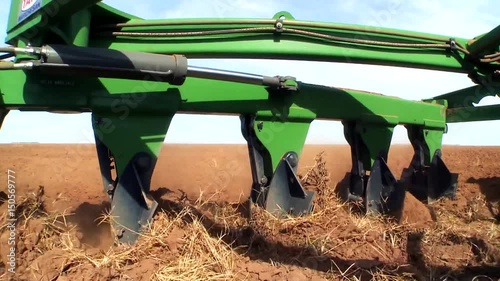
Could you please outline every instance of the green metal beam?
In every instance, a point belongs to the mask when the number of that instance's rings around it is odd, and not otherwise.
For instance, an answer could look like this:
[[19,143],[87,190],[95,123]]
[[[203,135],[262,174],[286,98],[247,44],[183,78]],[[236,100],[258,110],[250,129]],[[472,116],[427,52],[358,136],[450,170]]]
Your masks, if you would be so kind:
[[1,71],[0,76],[0,84],[3,95],[3,107],[13,109],[51,111],[70,110],[78,112],[113,112],[117,114],[127,114],[131,111],[147,114],[155,114],[167,112],[189,112],[231,114],[235,115],[260,113],[269,116],[280,116],[285,119],[304,118],[347,120],[356,120],[381,124],[412,124],[440,128],[445,128],[445,106],[433,103],[414,101],[360,91],[299,83],[299,90],[295,92],[275,93],[264,87],[255,85],[191,78],[187,78],[183,86],[174,87],[165,83],[114,79],[55,78],[22,71]]
[[500,120],[500,105],[492,105],[488,106],[469,107],[459,108],[452,108],[447,110],[447,123],[470,122],[483,121],[496,120]]
[[23,0],[12,0],[11,5],[7,31],[6,43],[13,45],[17,45],[17,40],[30,41],[34,44],[40,42],[52,25],[63,22],[70,19],[72,15],[92,6],[101,1],[102,0],[36,0],[30,1],[35,3],[40,2],[40,8],[24,19],[20,21],[18,17],[22,14],[21,8]]
[[476,56],[480,54],[486,52],[496,52],[500,51],[500,25],[495,28],[489,32],[471,40],[468,44],[468,50],[470,51],[471,55]]
[[[269,28],[269,32],[249,32],[234,34],[222,34],[210,36],[195,35],[178,37],[155,37],[141,36],[137,37],[125,36],[117,36],[113,38],[102,36],[96,31],[91,42],[91,46],[121,50],[170,54],[182,53],[190,58],[243,58],[304,60],[369,64],[408,67],[467,73],[473,70],[476,66],[466,60],[463,54],[452,52],[443,48],[406,48],[394,46],[369,46],[357,43],[341,43],[323,38],[283,32],[279,33],[273,31],[273,24],[261,25],[251,24],[226,26],[223,19],[219,24],[205,25],[193,24],[153,27],[125,27],[120,31],[127,32],[181,32],[213,32],[231,28]],[[374,27],[357,27],[360,31],[347,31],[342,29],[305,27],[299,28],[292,27],[304,32],[320,32],[324,35],[367,41],[382,40],[394,43],[437,43],[433,41],[425,41],[409,37],[405,32],[389,29],[380,30]],[[153,24],[155,21],[133,20],[132,24]],[[400,36],[381,34],[377,32],[391,32]],[[447,39],[441,37],[441,44],[445,44]],[[466,39],[455,39],[462,41],[465,45]],[[330,26],[326,23],[316,23],[321,25]],[[427,34],[414,34],[422,37]],[[312,22],[297,22],[307,24]]]
[[[500,65],[480,64],[468,60],[466,55],[458,50],[462,48],[465,50],[468,40],[464,38],[453,37],[457,48],[433,47],[429,44],[451,45],[450,37],[440,35],[369,26],[295,20],[288,12],[279,12],[271,19],[184,19],[150,20],[134,19],[94,28],[92,46],[123,50],[169,54],[180,53],[192,58],[249,58],[307,60],[385,65],[468,73],[476,69],[482,73],[489,73],[499,69]],[[375,41],[399,44],[397,45],[372,45]],[[405,47],[401,44],[425,44],[418,47]],[[277,26],[280,16],[286,16],[283,20]],[[231,33],[235,29],[245,30]]]
[[[454,37],[452,44],[451,38],[446,36],[378,27],[295,20],[288,12],[279,12],[271,19],[200,19],[142,20],[114,9],[95,0],[76,1],[72,0],[36,0],[44,2],[42,8],[21,24],[16,21],[21,0],[15,0],[12,5],[7,42],[14,44],[16,39],[30,40],[33,45],[43,44],[60,43],[61,38],[76,34],[81,37],[77,45],[84,46],[80,32],[90,37],[89,46],[121,50],[169,54],[183,54],[191,58],[243,58],[305,60],[354,63],[406,67],[464,73],[476,72],[488,74],[500,69],[500,65],[493,63],[479,63],[468,59],[465,48],[468,39]],[[64,30],[64,26],[70,26],[75,23],[88,23],[90,17],[92,21],[92,30]],[[91,14],[84,17],[76,13],[87,9]],[[65,39],[66,44],[76,44],[73,40]],[[287,16],[285,20],[279,21],[281,15]]]
[[481,85],[473,86],[438,96],[433,98],[433,100],[448,100],[448,107],[452,108],[473,107],[473,104],[477,104],[484,98],[488,96],[496,96],[500,94],[500,83],[490,83],[486,85]]
[[328,42],[314,42],[310,40],[284,35],[278,40],[273,34],[253,36],[251,39],[247,36],[225,40],[210,40],[206,39],[176,42],[175,44],[168,42],[145,40],[118,39],[114,41],[94,40],[90,42],[92,47],[103,47],[125,51],[134,51],[167,54],[182,54],[190,58],[233,58],[300,60],[368,64],[386,66],[393,66],[406,67],[464,73],[474,71],[474,66],[459,55],[448,54],[444,51],[428,51],[381,48],[377,50],[360,47],[348,48],[334,45]]

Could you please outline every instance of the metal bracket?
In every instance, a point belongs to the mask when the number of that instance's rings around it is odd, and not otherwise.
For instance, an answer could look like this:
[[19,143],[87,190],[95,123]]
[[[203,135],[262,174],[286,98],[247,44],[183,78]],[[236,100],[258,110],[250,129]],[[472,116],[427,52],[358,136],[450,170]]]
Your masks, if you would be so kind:
[[111,200],[111,212],[114,217],[112,223],[120,240],[125,243],[135,242],[142,228],[150,222],[158,205],[145,188],[145,182],[150,180],[155,166],[150,156],[145,153],[139,153],[134,156],[125,169],[120,177],[113,178],[111,172],[114,168],[111,152],[103,143],[96,138],[96,146],[101,173],[105,190]]
[[108,147],[100,140],[96,137],[95,139],[97,156],[99,164],[102,180],[103,180],[104,190],[108,195],[111,200],[112,200],[114,192],[116,188],[117,182],[117,177],[113,179],[112,172],[114,168],[112,155]]
[[265,209],[276,217],[284,217],[289,214],[295,216],[304,215],[313,212],[313,206],[312,202],[315,196],[315,192],[305,190],[296,174],[296,170],[298,162],[298,158],[296,153],[290,152],[282,158],[277,168],[267,189],[265,205]]
[[457,50],[457,44],[455,39],[454,38],[450,38],[448,42],[448,43],[450,46],[450,50]]
[[373,166],[371,169],[371,173],[366,186],[365,208],[367,213],[387,213],[399,210],[403,207],[405,195],[405,190],[401,188],[398,182],[392,173],[383,157],[379,156],[375,161]]
[[121,242],[126,243],[132,243],[137,240],[139,234],[143,229],[151,220],[159,204],[154,200],[145,187],[145,183],[150,180],[154,167],[153,159],[146,153],[137,153],[124,170],[120,178],[117,179],[115,187],[111,196],[112,200],[111,208],[113,217],[112,224],[117,231],[117,235]]
[[420,156],[420,153],[416,151],[410,167],[403,170],[401,178],[407,186],[408,191],[418,199],[425,202],[430,203],[444,197],[454,200],[455,198],[458,185],[458,173],[451,173],[445,164],[441,157],[441,151],[437,150],[432,159],[430,165],[425,165],[419,160]]
[[[241,116],[242,134],[247,141],[252,174],[252,188],[250,197],[252,202],[265,209],[276,217],[283,217],[287,215],[299,216],[310,213],[313,209],[312,204],[315,194],[315,192],[306,191],[301,184],[297,176],[296,171],[298,165],[299,157],[297,153],[293,151],[288,152],[283,155],[274,171],[270,151],[262,143],[259,139],[255,131],[254,122],[255,118],[252,116]],[[256,127],[263,129],[263,123],[258,123]]]
[[[363,202],[366,214],[380,213],[381,214],[399,210],[403,207],[405,192],[393,175],[386,162],[392,134],[392,128],[377,125],[363,124],[356,122],[343,122],[345,136],[351,147],[352,165],[349,184],[349,191],[348,200]],[[372,141],[377,138],[378,142]]]
[[298,84],[295,77],[287,76],[279,76],[280,83],[280,87],[278,88],[281,90],[293,91],[297,91],[298,89]]
[[458,184],[458,173],[451,173],[442,159],[441,154],[441,147],[442,131],[427,130],[418,126],[407,126],[408,131],[408,135],[414,149],[414,155],[408,168],[404,169],[400,178],[407,187],[408,191],[414,195],[417,199],[430,203],[444,197],[454,199],[455,197]]
[[275,26],[275,32],[278,33],[282,33],[283,31],[284,25],[283,20],[280,16],[280,18],[276,19]]

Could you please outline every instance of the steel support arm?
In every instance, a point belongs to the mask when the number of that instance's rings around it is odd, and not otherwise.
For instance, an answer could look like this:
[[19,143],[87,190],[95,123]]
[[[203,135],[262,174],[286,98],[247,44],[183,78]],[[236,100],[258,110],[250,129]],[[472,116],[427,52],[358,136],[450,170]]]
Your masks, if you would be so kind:
[[[66,33],[74,33],[74,26],[83,27],[84,19],[77,17],[77,22],[71,23],[72,17],[76,14],[81,13],[102,0],[61,0],[41,1],[43,0],[32,1],[40,8],[31,7],[33,13],[24,13],[22,10],[23,0],[13,0],[11,6],[8,24],[8,32],[6,42],[15,45],[19,39],[31,41],[33,43],[40,40],[44,35],[55,23],[62,22],[67,26]],[[26,16],[24,19],[23,12]]]
[[447,110],[447,123],[472,122],[482,121],[499,120],[500,118],[500,105],[492,105],[488,106],[470,107],[458,108],[454,108]]
[[258,111],[268,115],[291,119],[296,118],[308,118],[346,120],[357,120],[366,122],[386,124],[409,124],[440,128],[445,128],[445,106],[434,103],[413,101],[371,93],[302,83],[297,83],[298,90],[280,90],[258,85],[194,78],[187,78],[183,86],[172,86],[165,83],[144,81],[122,80],[104,78],[94,79],[73,77],[63,78],[16,70],[0,72],[0,83],[3,96],[3,107],[10,109],[53,111],[70,110],[78,112],[112,112],[125,115],[130,109],[147,114],[163,113],[167,111],[189,112],[230,114],[234,115],[253,114]]
[[477,104],[484,98],[488,96],[496,96],[500,94],[500,83],[493,83],[486,85],[481,85],[473,86],[438,96],[433,98],[433,100],[448,100],[448,107],[452,108],[473,107],[473,104]]
[[[499,69],[498,63],[480,63],[475,60],[469,60],[466,47],[468,40],[463,38],[451,38],[444,36],[385,28],[321,22],[301,21],[295,19],[288,12],[279,12],[271,19],[219,19],[145,20],[137,19],[101,3],[87,8],[88,13],[73,21],[68,15],[91,5],[96,0],[87,0],[69,10],[69,4],[63,6],[53,18],[67,17],[64,27],[44,24],[39,12],[32,15],[33,20],[16,24],[14,20],[17,15],[17,4],[13,5],[11,13],[10,29],[7,40],[16,42],[12,39],[32,39],[31,43],[40,43],[49,44],[63,41],[69,44],[77,44],[81,46],[101,47],[125,51],[133,51],[163,54],[182,54],[190,58],[241,58],[306,60],[395,66],[466,73],[476,72],[487,74]],[[53,5],[58,1],[45,1]],[[66,0],[63,2],[74,3],[75,1]],[[36,33],[29,33],[34,30],[41,31]]]
[[495,28],[489,32],[471,40],[468,45],[468,50],[470,51],[471,55],[476,56],[486,51],[489,52],[500,52],[500,25]]

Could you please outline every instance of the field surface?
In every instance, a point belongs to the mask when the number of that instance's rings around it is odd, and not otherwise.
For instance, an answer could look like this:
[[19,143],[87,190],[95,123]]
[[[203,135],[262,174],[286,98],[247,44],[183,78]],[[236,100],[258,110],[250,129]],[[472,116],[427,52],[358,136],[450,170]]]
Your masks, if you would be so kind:
[[[166,145],[163,149],[152,180],[152,194],[161,205],[153,224],[134,246],[113,245],[114,241],[109,224],[109,203],[102,186],[94,145],[60,145],[14,144],[0,146],[0,197],[6,199],[8,168],[15,172],[17,211],[16,238],[16,266],[14,275],[8,272],[9,232],[7,228],[7,204],[0,201],[1,234],[0,239],[0,280],[232,280],[475,280],[500,280],[500,147],[443,147],[443,157],[450,170],[460,174],[457,200],[442,200],[427,206],[407,194],[403,211],[389,218],[367,217],[356,211],[357,207],[343,202],[337,197],[346,187],[346,176],[351,164],[349,146],[306,146],[300,161],[299,174],[306,188],[318,192],[314,213],[307,217],[276,220],[257,207],[252,207],[252,218],[247,217],[248,206],[245,202],[250,191],[251,175],[246,145]],[[412,157],[411,146],[391,146],[388,164],[397,179]]]

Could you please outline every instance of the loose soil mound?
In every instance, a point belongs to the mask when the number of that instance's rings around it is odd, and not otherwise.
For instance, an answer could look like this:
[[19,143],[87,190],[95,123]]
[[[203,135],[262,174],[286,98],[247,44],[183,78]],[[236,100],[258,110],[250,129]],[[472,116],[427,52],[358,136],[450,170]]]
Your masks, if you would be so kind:
[[[153,179],[153,194],[160,204],[160,210],[150,228],[134,246],[114,245],[106,213],[109,209],[100,181],[93,146],[17,146],[0,148],[0,153],[7,161],[0,166],[5,171],[9,168],[16,169],[18,203],[16,275],[5,272],[2,278],[14,280],[278,280],[441,280],[495,280],[500,278],[500,226],[498,222],[499,181],[495,176],[500,148],[445,148],[444,159],[451,171],[461,173],[457,200],[442,200],[427,207],[407,193],[403,210],[396,221],[388,217],[368,217],[358,213],[357,207],[340,200],[338,191],[345,187],[345,175],[351,165],[347,147],[306,147],[301,162],[300,177],[305,187],[318,192],[314,213],[306,217],[277,220],[253,205],[251,219],[247,215],[249,206],[245,201],[251,183],[245,146],[166,146],[162,157]],[[389,165],[395,175],[399,175],[411,158],[411,147],[397,147],[390,151]],[[1,228],[0,249],[5,271],[8,236],[8,230]],[[6,204],[2,204],[0,214],[6,214]],[[39,158],[29,158],[29,153],[37,154]],[[0,179],[6,182],[6,173]]]
[[433,220],[431,213],[427,206],[423,203],[417,199],[410,193],[406,192],[405,201],[401,212],[401,216],[399,219],[399,223],[406,224],[421,226],[426,226],[424,225],[432,224]]

